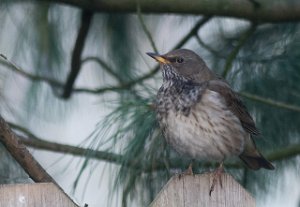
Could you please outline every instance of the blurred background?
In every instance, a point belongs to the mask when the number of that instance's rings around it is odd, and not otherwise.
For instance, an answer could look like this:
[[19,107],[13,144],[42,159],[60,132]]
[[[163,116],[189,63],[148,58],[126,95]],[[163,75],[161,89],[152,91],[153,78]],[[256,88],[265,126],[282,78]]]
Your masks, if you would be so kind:
[[[212,70],[223,76],[240,95],[263,134],[255,140],[261,152],[276,166],[276,171],[252,171],[247,169],[237,160],[230,160],[225,163],[225,169],[255,197],[258,207],[269,206],[300,207],[300,201],[300,143],[299,138],[300,124],[300,30],[298,22],[300,18],[300,3],[289,0],[281,4],[246,0],[235,6],[226,1],[213,1],[209,3],[194,2],[173,4],[168,1],[108,1],[104,3],[100,1],[89,2],[72,0],[64,1],[28,1],[0,0],[0,101],[1,115],[23,139],[33,155],[64,190],[83,206],[86,202],[90,206],[147,206],[172,175],[179,173],[187,167],[190,160],[181,157],[166,145],[157,124],[152,104],[156,93],[162,82],[161,74],[156,64],[145,52],[165,53],[176,48],[188,48],[198,53]],[[28,176],[0,144],[0,183],[10,183],[31,182]],[[194,172],[199,173],[214,169],[215,163],[196,162]]]

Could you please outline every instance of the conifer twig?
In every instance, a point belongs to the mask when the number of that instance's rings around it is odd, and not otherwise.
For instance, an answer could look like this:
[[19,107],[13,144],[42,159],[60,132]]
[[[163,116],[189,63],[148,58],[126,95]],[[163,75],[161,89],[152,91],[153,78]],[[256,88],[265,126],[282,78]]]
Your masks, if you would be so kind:
[[143,30],[147,37],[154,51],[154,52],[158,53],[158,50],[153,39],[151,34],[146,25],[143,19],[143,17],[141,13],[141,9],[138,3],[137,10],[137,15],[140,22]]
[[[126,163],[124,163],[123,155],[118,154],[104,151],[96,150],[89,149],[75,146],[68,145],[47,141],[38,137],[23,127],[8,122],[12,127],[24,133],[27,137],[21,136],[18,137],[23,138],[19,140],[29,147],[32,147],[36,149],[40,149],[59,153],[63,153],[70,154],[76,156],[88,157],[92,159],[95,159],[111,163],[125,165],[130,168],[139,169],[145,172],[149,172],[154,170],[162,170],[166,169],[166,164],[164,160],[160,159],[152,162],[155,162],[155,169],[153,169],[153,163],[150,163],[141,165],[137,165],[136,160],[131,161],[126,160]],[[298,144],[294,144],[269,152],[266,156],[267,159],[271,161],[279,161],[292,158],[300,154],[300,143]],[[184,164],[184,162],[180,159],[173,159],[167,164],[169,164],[168,168],[175,169]],[[239,163],[226,162],[226,167],[231,168],[240,168],[244,166]],[[203,163],[202,161],[201,165],[205,167],[209,167],[214,163],[207,162]]]
[[44,82],[48,84],[53,87],[63,87],[64,84],[54,79],[37,75],[29,73],[22,69],[11,61],[6,58],[5,56],[5,59],[1,53],[0,58],[0,64],[2,64],[6,66],[12,70],[13,72],[17,73],[22,76],[33,81],[39,81]]
[[119,83],[123,83],[123,81],[121,77],[116,73],[114,69],[109,66],[105,61],[98,57],[88,57],[84,58],[81,62],[82,64],[90,61],[93,61],[97,63],[109,74],[117,80],[118,80]]
[[286,109],[297,112],[300,112],[300,106],[293,105],[278,101],[276,101],[272,99],[266,98],[256,95],[245,92],[239,92],[239,95],[254,101],[269,105],[274,107]]
[[[23,70],[10,61],[5,58],[2,62],[0,58],[0,63],[4,64],[9,67],[15,72],[23,76],[24,77],[34,81],[40,81],[48,83],[51,86],[60,87],[60,88],[64,86],[65,85],[61,83],[56,80],[49,78],[31,74]],[[300,112],[300,106],[292,105],[287,103],[281,102],[268,98],[266,98],[256,95],[245,92],[240,92],[239,94],[244,97],[250,99],[254,101],[259,102],[276,107],[298,112]],[[116,92],[124,90],[126,90],[136,83],[137,82],[133,81],[119,86],[111,86],[93,89],[85,88],[77,88],[73,89],[73,91],[78,93],[97,94],[104,93],[109,91],[112,92]],[[155,72],[154,70],[150,73],[149,73],[144,76],[140,77],[141,78],[136,80],[141,81],[142,81],[152,76]],[[1,58],[3,56],[1,55],[0,55]]]
[[[117,92],[123,90],[127,90],[133,86],[144,81],[152,77],[159,71],[159,67],[157,66],[149,72],[131,81],[115,86],[110,86],[93,89],[87,88],[75,88],[72,90],[73,92],[82,93],[97,94],[101,94],[107,92]],[[3,60],[2,62],[11,68],[13,71],[18,73],[24,77],[34,81],[38,81],[45,82],[52,86],[63,88],[64,84],[56,80],[45,77],[34,75],[31,74],[21,69],[10,61],[3,55],[0,56]],[[200,27],[204,25],[208,20],[209,22],[210,17],[203,17],[203,18],[199,20],[189,32],[177,43],[173,49],[176,49],[181,47],[192,37],[197,33]]]
[[240,50],[247,41],[255,31],[257,26],[256,24],[252,23],[252,24],[248,30],[243,34],[241,36],[238,41],[237,45],[231,52],[226,60],[225,66],[222,75],[225,79],[226,78],[229,72],[232,68],[232,64],[234,60],[238,54]]
[[84,46],[91,23],[93,15],[94,14],[90,11],[83,11],[81,17],[81,23],[78,34],[73,51],[71,61],[71,69],[67,79],[66,82],[62,96],[62,97],[66,99],[70,97],[72,92],[73,86],[78,75],[81,67],[81,55],[83,51]]
[[203,42],[201,38],[200,38],[198,34],[196,34],[195,37],[197,41],[199,44],[200,45],[207,50],[212,54],[216,56],[217,57],[225,58],[225,56],[220,53],[209,46]]

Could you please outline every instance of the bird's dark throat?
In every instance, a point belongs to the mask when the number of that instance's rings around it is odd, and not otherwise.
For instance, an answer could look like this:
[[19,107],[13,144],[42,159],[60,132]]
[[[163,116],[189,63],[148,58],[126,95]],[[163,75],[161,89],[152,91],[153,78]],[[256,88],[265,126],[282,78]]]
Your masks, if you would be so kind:
[[168,64],[164,64],[162,67],[162,72],[163,80],[166,81],[176,81],[174,82],[180,81],[184,81],[182,82],[188,81],[187,79],[177,73],[172,66]]

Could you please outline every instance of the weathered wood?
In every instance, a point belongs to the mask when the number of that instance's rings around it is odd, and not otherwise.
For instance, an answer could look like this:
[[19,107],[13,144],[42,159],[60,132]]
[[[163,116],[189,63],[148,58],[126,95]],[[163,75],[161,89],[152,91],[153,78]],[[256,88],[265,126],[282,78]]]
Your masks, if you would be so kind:
[[65,193],[52,183],[38,183],[34,184],[22,184],[4,185],[0,185],[0,207],[78,207]]
[[253,197],[237,182],[228,174],[223,174],[221,178],[222,178],[222,188],[218,182],[210,198],[209,192],[213,177],[213,173],[204,173],[206,174],[192,175],[185,175],[179,178],[179,176],[173,176],[157,196],[155,200],[150,205],[150,207],[242,207],[255,207],[255,201]]

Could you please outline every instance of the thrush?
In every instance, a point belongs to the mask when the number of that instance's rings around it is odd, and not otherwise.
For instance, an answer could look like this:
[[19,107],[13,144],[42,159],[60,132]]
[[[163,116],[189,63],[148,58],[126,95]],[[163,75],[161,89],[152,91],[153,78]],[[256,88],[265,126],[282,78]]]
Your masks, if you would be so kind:
[[163,55],[152,53],[146,53],[160,63],[163,79],[163,83],[157,94],[156,105],[157,118],[166,140],[176,151],[182,155],[196,160],[217,161],[220,165],[215,172],[213,183],[210,190],[210,195],[213,190],[215,184],[218,177],[223,171],[223,163],[226,158],[237,156],[251,169],[256,170],[263,168],[271,170],[275,167],[267,160],[263,156],[258,150],[252,137],[260,134],[260,133],[247,109],[240,99],[237,93],[233,91],[228,83],[222,78],[209,69],[205,62],[195,52],[185,49],[179,49],[167,53]]

